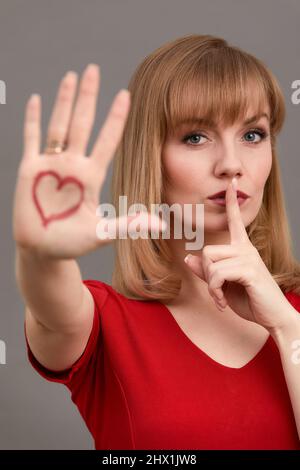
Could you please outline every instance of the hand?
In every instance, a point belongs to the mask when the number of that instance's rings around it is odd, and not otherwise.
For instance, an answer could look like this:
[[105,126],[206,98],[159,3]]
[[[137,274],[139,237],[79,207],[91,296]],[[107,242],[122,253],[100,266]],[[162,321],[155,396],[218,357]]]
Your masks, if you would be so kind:
[[229,182],[226,193],[226,210],[231,242],[227,245],[207,245],[203,248],[201,257],[192,255],[188,257],[187,264],[192,271],[208,284],[208,290],[219,308],[223,310],[227,305],[236,313],[244,319],[260,324],[271,332],[281,328],[293,315],[293,309],[261,258],[258,251],[250,241],[242,219],[235,188],[232,183]]
[[[23,157],[19,166],[14,203],[13,226],[14,238],[19,246],[50,257],[73,258],[87,253],[100,246],[111,242],[113,238],[101,239],[96,234],[97,225],[105,220],[95,212],[98,206],[100,193],[107,173],[108,167],[121,138],[130,106],[130,95],[128,90],[122,90],[116,95],[105,122],[98,136],[90,156],[85,156],[86,149],[94,119],[100,79],[99,67],[91,63],[86,69],[81,80],[78,97],[73,111],[73,103],[77,85],[77,74],[70,72],[62,79],[58,92],[48,128],[47,141],[56,140],[67,143],[66,148],[59,154],[40,153],[41,139],[40,135],[41,103],[39,95],[33,95],[26,105],[24,128],[24,146]],[[145,213],[135,223],[140,222],[140,228],[161,229],[161,218]],[[126,215],[114,220],[117,229],[121,226],[123,233],[127,223],[135,217]]]

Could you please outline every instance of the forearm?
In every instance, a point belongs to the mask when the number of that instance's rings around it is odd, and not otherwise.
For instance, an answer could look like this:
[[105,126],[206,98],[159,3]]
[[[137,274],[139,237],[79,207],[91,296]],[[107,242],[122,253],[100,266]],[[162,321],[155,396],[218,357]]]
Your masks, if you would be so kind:
[[295,309],[290,316],[291,320],[285,327],[275,332],[272,335],[277,345],[279,350],[285,378],[288,389],[296,424],[299,438],[300,440],[300,315]]
[[26,250],[16,247],[16,277],[19,288],[26,305],[36,320],[51,330],[56,331],[68,331],[81,321],[77,317],[82,313],[80,308],[83,302],[84,288],[80,271],[77,261],[73,259],[67,259],[57,260],[39,256],[30,250]]

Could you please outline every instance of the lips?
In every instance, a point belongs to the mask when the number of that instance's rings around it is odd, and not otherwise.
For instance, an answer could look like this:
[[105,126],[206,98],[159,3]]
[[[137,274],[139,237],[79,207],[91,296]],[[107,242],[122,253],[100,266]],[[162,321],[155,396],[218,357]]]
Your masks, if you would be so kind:
[[[210,199],[217,199],[224,198],[225,200],[226,191],[221,191],[207,198]],[[239,190],[237,190],[237,197],[239,197],[245,199],[249,197],[247,194]]]

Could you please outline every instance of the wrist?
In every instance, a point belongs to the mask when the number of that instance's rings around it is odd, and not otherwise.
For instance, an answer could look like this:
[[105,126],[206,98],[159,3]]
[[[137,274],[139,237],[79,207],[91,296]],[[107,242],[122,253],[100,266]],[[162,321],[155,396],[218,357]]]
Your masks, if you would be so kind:
[[269,329],[271,335],[278,346],[287,341],[290,341],[297,338],[300,339],[300,314],[291,304],[286,312],[285,321],[276,327]]
[[16,252],[19,257],[23,259],[29,260],[34,260],[38,262],[42,262],[53,259],[48,254],[44,253],[40,250],[35,247],[30,247],[22,245],[16,243]]
[[59,253],[57,248],[54,243],[50,244],[36,242],[36,243],[27,244],[15,242],[16,250],[17,255],[22,259],[30,261],[41,264],[48,263],[46,264],[62,263],[60,262],[74,260],[76,259],[72,257],[64,257]]

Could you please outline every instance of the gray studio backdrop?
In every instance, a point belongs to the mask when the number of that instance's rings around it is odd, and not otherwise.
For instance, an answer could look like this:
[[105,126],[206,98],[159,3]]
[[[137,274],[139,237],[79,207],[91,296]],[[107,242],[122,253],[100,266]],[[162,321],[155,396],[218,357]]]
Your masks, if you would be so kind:
[[[238,0],[150,0],[2,0],[0,19],[0,79],[6,84],[6,103],[0,103],[1,181],[1,283],[0,338],[6,345],[6,364],[0,364],[0,449],[93,449],[93,441],[65,386],[49,382],[41,378],[28,363],[23,332],[24,310],[22,300],[16,287],[14,275],[14,246],[11,227],[12,200],[17,169],[22,150],[22,129],[25,103],[31,93],[41,93],[43,109],[43,139],[59,80],[66,71],[75,70],[80,73],[90,61],[101,65],[102,79],[97,115],[91,143],[102,124],[113,98],[120,88],[127,87],[131,74],[143,58],[161,44],[180,36],[193,33],[218,35],[256,55],[268,65],[278,78],[286,99],[287,119],[279,141],[280,161],[287,207],[297,259],[300,252],[300,235],[298,229],[299,205],[300,152],[299,148],[300,106],[291,102],[292,83],[300,78],[300,2],[296,0],[253,0],[249,2]],[[98,252],[80,259],[83,277],[99,279],[111,283],[114,250],[110,246]],[[108,202],[112,166],[100,202]]]

